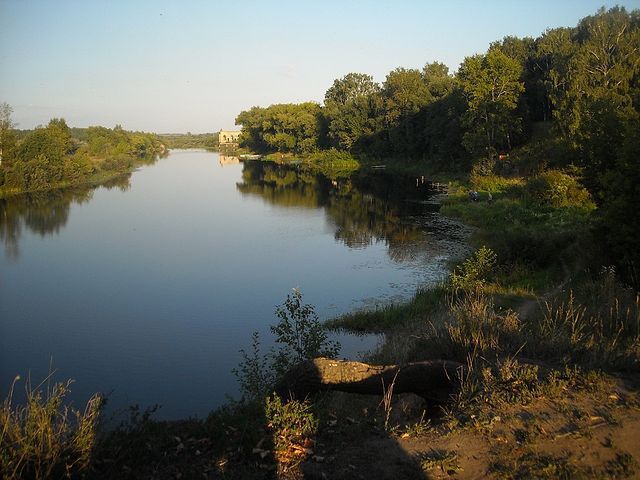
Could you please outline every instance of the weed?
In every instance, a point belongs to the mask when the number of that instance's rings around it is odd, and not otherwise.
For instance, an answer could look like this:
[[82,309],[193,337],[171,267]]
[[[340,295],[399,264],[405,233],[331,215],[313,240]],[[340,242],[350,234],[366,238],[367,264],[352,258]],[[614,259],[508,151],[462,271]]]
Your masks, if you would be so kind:
[[391,429],[389,423],[391,413],[392,409],[392,404],[393,392],[395,384],[397,377],[400,372],[400,368],[396,372],[392,381],[387,388],[384,383],[384,378],[382,378],[383,397],[380,404],[383,408],[385,415],[384,428],[388,433]]
[[302,402],[293,399],[285,403],[276,394],[265,399],[265,414],[268,427],[271,431],[273,436],[274,454],[278,467],[279,478],[295,477],[295,471],[301,462],[312,452],[311,447],[313,443],[312,437],[317,433],[318,422],[312,412],[310,403],[306,400]]
[[274,372],[270,365],[268,358],[260,353],[260,346],[259,333],[255,331],[252,335],[252,345],[249,354],[243,349],[240,350],[242,360],[238,366],[232,370],[240,383],[241,391],[246,399],[251,400],[259,400],[265,397],[274,383]]
[[426,410],[423,410],[420,420],[413,424],[407,425],[404,429],[404,431],[401,436],[404,438],[417,437],[423,436],[430,432],[432,428],[430,419],[425,420]]
[[14,406],[13,401],[14,386],[21,377],[16,377],[8,395],[0,409],[0,468],[6,480],[21,479],[45,479],[69,477],[86,470],[89,465],[96,438],[96,433],[102,400],[98,394],[91,398],[83,411],[73,409],[64,403],[65,397],[69,391],[71,380],[49,386],[52,373],[45,380],[47,387],[44,393],[41,388],[44,382],[33,389],[29,378],[25,384],[26,404]]
[[528,452],[518,458],[511,461],[501,460],[492,463],[490,467],[490,472],[495,474],[499,478],[509,479],[522,478],[528,478],[562,480],[571,480],[583,478],[588,478],[585,473],[570,463],[568,457],[553,456],[546,454],[541,454],[533,452]]
[[453,475],[462,470],[457,461],[458,457],[457,453],[455,451],[430,449],[432,450],[418,455],[417,457],[423,470],[427,471],[437,469],[439,469],[448,475]]
[[628,478],[634,476],[638,470],[638,462],[629,454],[625,452],[621,453],[616,453],[615,459],[610,460],[605,464],[604,473],[610,478]]
[[459,289],[468,290],[474,289],[482,287],[493,271],[497,263],[497,257],[495,252],[486,246],[482,246],[471,257],[464,261],[461,267],[453,272],[451,278],[452,287],[454,291]]

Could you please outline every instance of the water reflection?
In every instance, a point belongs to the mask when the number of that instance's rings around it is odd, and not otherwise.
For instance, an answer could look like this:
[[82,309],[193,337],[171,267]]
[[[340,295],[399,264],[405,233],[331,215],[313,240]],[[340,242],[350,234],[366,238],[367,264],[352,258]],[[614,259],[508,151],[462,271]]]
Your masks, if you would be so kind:
[[219,162],[221,166],[237,164],[240,163],[240,158],[237,156],[231,156],[227,155],[219,154]]
[[[86,185],[41,192],[32,192],[0,199],[0,240],[4,243],[6,256],[14,260],[18,258],[20,251],[19,245],[21,236],[24,229],[43,237],[49,235],[58,234],[68,221],[71,204],[82,204],[91,200],[96,187]],[[100,185],[105,188],[125,191],[129,189],[131,174],[122,174]]]
[[237,189],[245,195],[256,195],[275,205],[286,207],[323,208],[326,213],[329,224],[333,227],[335,239],[350,248],[363,248],[376,243],[384,243],[388,248],[390,257],[398,262],[413,257],[419,251],[424,252],[425,243],[431,240],[425,233],[425,222],[416,221],[416,216],[424,217],[434,213],[436,209],[428,200],[432,194],[424,183],[416,185],[415,177],[392,176],[384,172],[361,172],[349,179],[331,179],[301,168],[262,162],[244,162],[242,181],[237,184]]

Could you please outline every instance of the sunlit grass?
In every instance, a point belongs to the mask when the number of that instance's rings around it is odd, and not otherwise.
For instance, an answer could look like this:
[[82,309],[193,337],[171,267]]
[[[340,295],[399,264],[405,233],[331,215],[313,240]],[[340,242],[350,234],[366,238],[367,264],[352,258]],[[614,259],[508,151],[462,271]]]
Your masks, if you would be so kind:
[[50,374],[43,391],[44,382],[33,388],[29,378],[25,383],[25,403],[21,405],[14,405],[13,397],[15,385],[20,381],[20,377],[16,377],[7,396],[0,409],[0,470],[5,480],[67,478],[86,470],[90,462],[92,452],[96,442],[96,433],[102,400],[98,394],[91,398],[83,411],[76,410],[64,403],[72,381],[50,385]]

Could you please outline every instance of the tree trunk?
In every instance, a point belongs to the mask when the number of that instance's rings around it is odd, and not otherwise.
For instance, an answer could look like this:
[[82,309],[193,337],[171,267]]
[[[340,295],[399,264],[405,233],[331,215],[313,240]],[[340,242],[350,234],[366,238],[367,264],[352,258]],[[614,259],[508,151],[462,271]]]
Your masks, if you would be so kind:
[[344,360],[335,360],[324,358],[315,358],[301,363],[290,369],[276,387],[276,392],[283,397],[303,398],[309,394],[319,391],[332,390],[364,394],[382,394],[393,384],[393,393],[413,393],[431,400],[446,401],[459,384],[459,379],[464,366],[457,362],[442,360],[434,360],[411,363],[404,365],[387,365],[379,366]]

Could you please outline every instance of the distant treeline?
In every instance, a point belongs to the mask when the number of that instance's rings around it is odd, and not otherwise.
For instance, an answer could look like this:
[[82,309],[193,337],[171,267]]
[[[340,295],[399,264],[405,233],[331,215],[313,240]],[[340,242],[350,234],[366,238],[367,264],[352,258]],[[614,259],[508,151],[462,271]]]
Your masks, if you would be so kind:
[[42,190],[62,186],[77,184],[130,171],[136,164],[152,161],[166,149],[156,134],[126,131],[119,126],[110,129],[105,127],[69,128],[64,119],[52,119],[46,127],[40,127],[30,131],[15,131],[10,118],[11,107],[2,103],[2,119],[0,123],[0,150],[2,157],[0,172],[0,194]]
[[421,69],[398,68],[390,72],[382,84],[376,83],[371,76],[363,73],[350,73],[334,81],[325,94],[324,103],[279,104],[242,111],[235,122],[242,126],[241,145],[260,153],[306,154],[331,148],[349,152],[361,160],[399,159],[406,164],[420,163],[425,169],[477,175],[535,175],[550,169],[558,169],[577,178],[588,188],[598,207],[595,217],[606,251],[638,279],[640,275],[638,187],[640,180],[640,10],[627,11],[620,6],[583,18],[576,27],[549,29],[537,38],[506,37],[490,44],[487,53],[466,57],[454,75],[441,62],[428,63]]
[[215,133],[195,134],[188,133],[186,134],[160,134],[159,137],[166,146],[171,149],[178,149],[201,148],[212,150],[217,150],[219,145],[218,138],[220,133],[216,132]]

